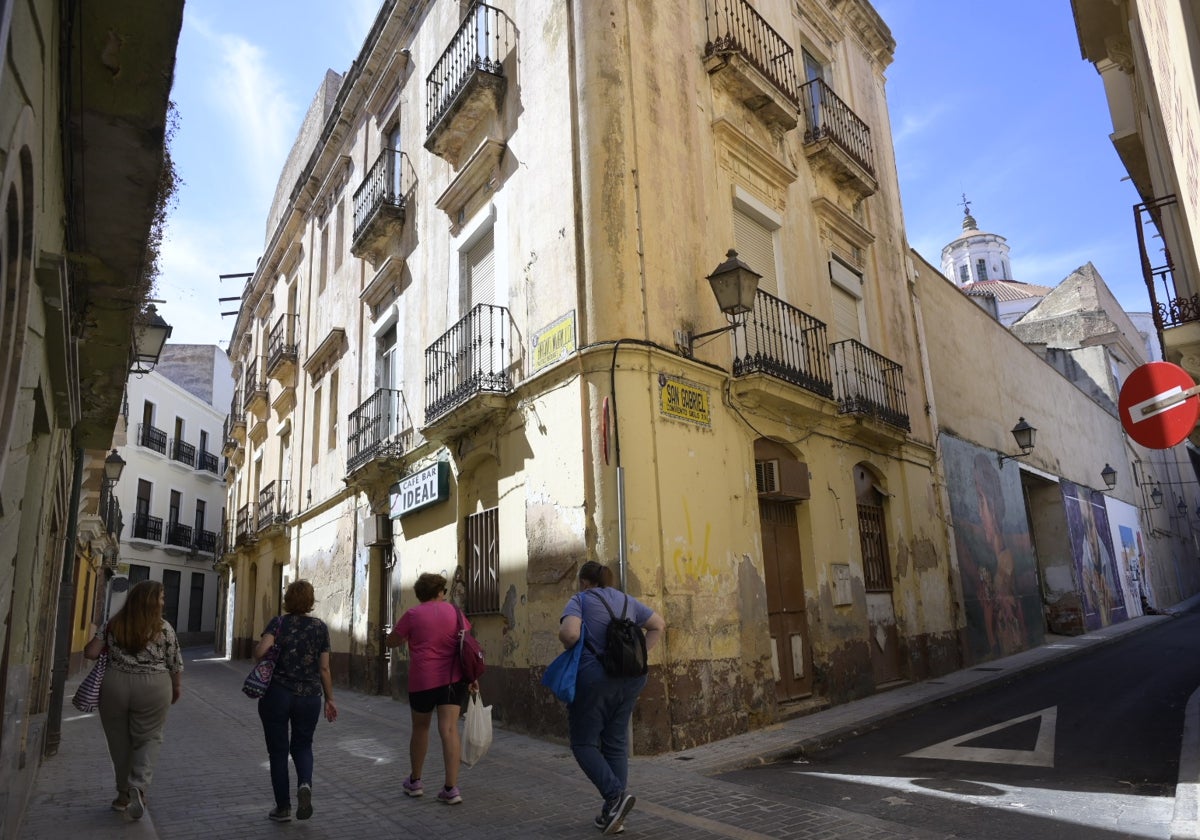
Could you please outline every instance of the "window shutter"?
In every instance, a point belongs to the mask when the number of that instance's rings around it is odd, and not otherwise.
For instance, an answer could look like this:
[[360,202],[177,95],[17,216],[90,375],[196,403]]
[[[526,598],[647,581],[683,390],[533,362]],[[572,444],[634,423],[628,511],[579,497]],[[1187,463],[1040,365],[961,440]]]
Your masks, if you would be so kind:
[[467,288],[467,310],[479,304],[495,304],[494,229],[490,229],[466,252]]
[[852,339],[861,340],[858,299],[836,284],[832,286],[833,294],[834,327],[837,340]]
[[750,268],[762,275],[757,288],[779,298],[778,282],[775,269],[774,236],[772,231],[743,211],[735,207],[733,215],[735,244],[740,257]]

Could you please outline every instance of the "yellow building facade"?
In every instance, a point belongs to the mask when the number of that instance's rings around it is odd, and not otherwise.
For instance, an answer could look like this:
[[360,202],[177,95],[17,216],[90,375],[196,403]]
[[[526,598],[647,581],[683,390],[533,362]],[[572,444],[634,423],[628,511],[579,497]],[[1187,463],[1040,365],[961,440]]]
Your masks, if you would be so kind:
[[[320,614],[332,627],[336,678],[367,691],[403,691],[405,663],[379,647],[381,631],[414,601],[410,587],[422,571],[450,578],[489,656],[482,688],[507,726],[565,732],[565,717],[536,678],[557,652],[557,622],[584,560],[610,563],[629,592],[660,610],[669,626],[633,725],[639,751],[675,750],[767,724],[787,714],[960,668],[963,654],[945,512],[936,474],[931,384],[918,338],[883,79],[895,42],[868,2],[682,0],[652,4],[385,3],[352,69],[325,77],[279,183],[261,263],[248,280],[230,348],[240,385],[225,436],[231,460],[227,568],[235,593],[235,652],[244,656],[280,603],[281,585],[300,576],[314,581]],[[704,336],[727,325],[707,281],[731,251],[761,279],[733,329]]]

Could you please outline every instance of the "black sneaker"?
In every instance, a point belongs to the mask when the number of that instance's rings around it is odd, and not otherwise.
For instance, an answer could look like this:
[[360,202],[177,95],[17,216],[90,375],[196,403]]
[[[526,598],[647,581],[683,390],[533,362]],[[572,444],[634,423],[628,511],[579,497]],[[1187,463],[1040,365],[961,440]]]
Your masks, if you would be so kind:
[[295,817],[299,820],[307,820],[312,816],[313,810],[311,802],[311,786],[307,784],[299,785],[298,792],[298,805]]
[[606,807],[600,818],[605,823],[602,829],[603,835],[614,835],[623,831],[623,821],[632,809],[636,801],[634,796],[624,792],[611,807]]
[[134,820],[138,820],[143,816],[145,809],[143,795],[140,789],[131,786],[129,794],[129,803],[126,810],[127,815]]
[[288,822],[292,820],[292,816],[290,807],[275,807],[268,815],[269,819],[276,822]]

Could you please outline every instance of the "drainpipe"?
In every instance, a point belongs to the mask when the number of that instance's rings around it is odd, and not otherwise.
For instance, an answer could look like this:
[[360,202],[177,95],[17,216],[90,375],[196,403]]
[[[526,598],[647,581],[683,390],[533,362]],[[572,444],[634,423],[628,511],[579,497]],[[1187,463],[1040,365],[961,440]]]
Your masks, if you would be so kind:
[[74,467],[63,553],[55,635],[54,658],[51,677],[51,688],[43,756],[48,757],[56,755],[61,739],[61,731],[65,685],[69,666],[72,611],[75,592],[75,583],[73,575],[78,526],[78,511],[81,491],[84,451],[77,444],[74,449]]

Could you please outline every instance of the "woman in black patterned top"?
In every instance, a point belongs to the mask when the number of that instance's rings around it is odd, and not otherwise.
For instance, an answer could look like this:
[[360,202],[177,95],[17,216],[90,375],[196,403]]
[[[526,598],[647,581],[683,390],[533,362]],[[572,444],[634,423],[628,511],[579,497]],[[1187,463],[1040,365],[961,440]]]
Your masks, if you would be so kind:
[[288,762],[289,753],[296,767],[298,787],[296,818],[306,821],[312,814],[313,736],[323,708],[328,722],[336,721],[337,711],[333,698],[330,665],[330,643],[328,629],[323,621],[309,615],[315,603],[314,589],[307,580],[296,580],[288,586],[284,600],[285,615],[275,617],[268,623],[254,652],[256,659],[261,659],[277,643],[279,650],[269,688],[258,702],[270,763],[270,772],[276,807],[267,815],[272,821],[285,822],[292,819]]
[[118,796],[112,803],[113,810],[124,811],[134,819],[140,819],[145,809],[144,795],[151,782],[155,763],[162,741],[168,708],[181,697],[182,656],[174,629],[163,617],[165,594],[161,581],[143,580],[129,591],[124,605],[85,647],[84,657],[96,659],[107,644],[110,662],[104,676],[99,711],[115,773]]

